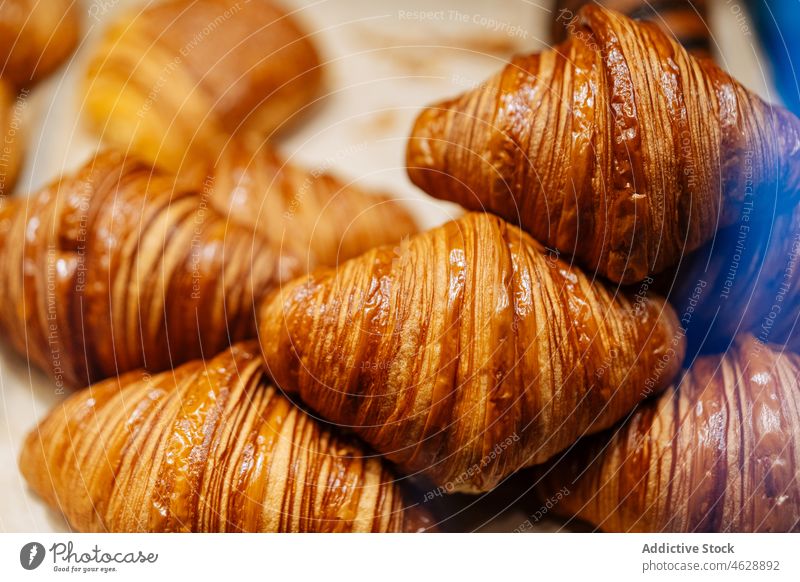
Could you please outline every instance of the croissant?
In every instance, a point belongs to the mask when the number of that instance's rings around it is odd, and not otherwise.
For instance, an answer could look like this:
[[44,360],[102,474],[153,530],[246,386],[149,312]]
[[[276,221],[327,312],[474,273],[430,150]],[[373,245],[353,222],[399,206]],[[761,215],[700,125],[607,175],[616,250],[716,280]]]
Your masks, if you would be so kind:
[[224,349],[230,342],[254,336],[253,308],[270,289],[283,279],[300,273],[298,258],[277,253],[246,229],[228,226],[226,219],[207,207],[201,193],[181,188],[171,176],[153,170],[149,165],[111,152],[97,156],[75,175],[65,177],[30,198],[9,200],[0,213],[0,296],[0,328],[17,350],[55,378],[57,387],[78,386],[143,366],[156,371]]
[[649,393],[665,388],[679,369],[685,347],[674,313],[661,299],[617,293],[546,252],[531,236],[493,216],[471,213],[444,226],[409,239],[399,246],[374,249],[334,269],[322,270],[283,286],[261,309],[259,328],[265,360],[275,384],[297,396],[324,418],[347,427],[407,473],[421,472],[447,491],[485,491],[521,467],[545,461],[584,434],[609,427]]
[[21,112],[17,106],[15,94],[11,87],[0,78],[0,197],[12,193],[17,181],[22,161],[22,147],[18,134],[20,130],[21,118]]
[[617,282],[633,283],[676,264],[681,256],[708,241],[718,229],[736,222],[747,196],[795,201],[800,188],[800,121],[784,108],[768,105],[706,59],[695,59],[653,24],[636,22],[591,4],[582,9],[567,41],[551,50],[517,58],[481,87],[424,110],[416,121],[406,154],[410,179],[432,195],[460,203],[469,209],[486,209],[521,225],[542,243],[573,255],[579,263]]
[[720,231],[714,240],[685,258],[675,272],[666,273],[657,280],[656,286],[668,294],[687,332],[690,353],[724,351],[737,334],[750,331],[761,343],[785,344],[795,352],[800,352],[800,251],[800,205],[790,213],[773,215],[773,209],[762,209],[758,212],[748,212],[746,221]]
[[[215,210],[206,191],[198,191],[140,161],[115,152],[102,153],[74,175],[65,177],[28,199],[10,200],[0,211],[0,306],[0,327],[18,351],[54,377],[59,387],[85,385],[138,367],[158,371],[217,352],[236,341],[256,337],[255,310],[275,286],[297,276],[318,262],[315,256],[296,257],[290,245],[281,247]],[[290,237],[311,221],[304,214],[317,212],[317,206],[300,201],[293,207],[298,221],[285,236]],[[265,202],[265,213],[280,212],[284,202],[271,195]],[[387,232],[374,225],[378,241],[385,241]],[[372,246],[364,228],[363,251]]]
[[17,88],[29,86],[50,74],[56,69],[71,55],[78,43],[80,34],[80,17],[77,3],[73,0],[4,0],[0,5],[0,77]]
[[370,192],[341,180],[328,172],[307,170],[284,160],[269,146],[255,148],[240,141],[234,141],[228,144],[210,173],[208,181],[211,203],[221,213],[267,238],[273,248],[286,248],[292,254],[317,264],[333,266],[342,261],[359,255],[369,248],[397,242],[418,230],[415,222],[399,203],[382,193]]
[[86,78],[86,108],[91,123],[109,143],[133,152],[174,172],[201,160],[214,160],[232,133],[265,136],[290,120],[317,95],[321,87],[321,72],[319,58],[309,38],[294,19],[268,0],[169,0],[129,12],[111,26],[93,54]]
[[433,526],[429,516],[418,506],[408,506],[394,477],[376,456],[366,456],[356,442],[338,436],[296,407],[270,384],[255,345],[244,344],[230,348],[208,361],[195,361],[153,377],[140,370],[96,385],[72,395],[62,406],[56,407],[26,439],[20,458],[20,468],[31,488],[50,505],[61,510],[75,529],[81,532],[230,532],[351,532],[421,531]]
[[777,532],[800,531],[800,389],[800,356],[760,342],[750,335],[740,336],[726,354],[705,356],[697,360],[677,384],[644,405],[611,434],[598,435],[583,442],[551,468],[542,488],[565,487],[568,492],[559,502],[555,511],[580,517],[607,531],[673,532],[720,531],[753,532]]
[[[705,0],[602,0],[597,3],[609,9],[620,12],[633,19],[650,21],[658,25],[695,56],[709,56],[711,51],[710,33],[707,23],[707,4]],[[570,27],[575,25],[574,20],[580,7],[590,2],[587,0],[557,0],[555,13],[556,17],[552,23],[552,36],[555,42],[563,41]]]

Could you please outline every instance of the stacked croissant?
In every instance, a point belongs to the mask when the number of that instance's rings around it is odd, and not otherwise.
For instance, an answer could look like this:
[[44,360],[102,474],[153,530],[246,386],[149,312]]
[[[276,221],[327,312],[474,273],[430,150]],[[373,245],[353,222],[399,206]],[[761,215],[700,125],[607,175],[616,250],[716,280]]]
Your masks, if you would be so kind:
[[[704,55],[693,56],[665,29],[595,5],[570,6],[564,41],[540,53],[517,57],[480,87],[421,111],[407,144],[407,167],[411,181],[433,197],[460,203],[469,213],[422,234],[408,212],[387,193],[366,191],[332,175],[308,170],[282,159],[274,143],[287,121],[295,123],[321,94],[326,76],[311,34],[270,1],[168,0],[120,18],[97,47],[83,87],[90,123],[111,148],[27,199],[9,199],[0,210],[0,328],[14,347],[59,384],[77,390],[46,416],[24,442],[19,466],[30,487],[80,531],[286,531],[365,532],[434,531],[439,519],[420,491],[488,492],[519,471],[541,500],[568,489],[554,511],[610,531],[795,531],[800,529],[800,356],[795,355],[800,242],[800,119],[754,95]],[[746,253],[737,247],[744,224],[750,233]],[[687,38],[694,49],[698,32],[694,18]],[[728,280],[732,254],[739,272]]]

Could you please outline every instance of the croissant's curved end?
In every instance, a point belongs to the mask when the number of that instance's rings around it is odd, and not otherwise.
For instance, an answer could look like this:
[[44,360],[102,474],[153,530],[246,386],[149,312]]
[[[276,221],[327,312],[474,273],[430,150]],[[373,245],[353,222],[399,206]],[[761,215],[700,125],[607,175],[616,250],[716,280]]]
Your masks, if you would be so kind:
[[460,144],[447,142],[446,127],[448,112],[451,111],[453,101],[446,101],[436,105],[425,108],[420,112],[414,123],[406,148],[407,173],[412,182],[423,190],[430,193],[435,188],[438,181],[446,179],[454,180],[452,176],[442,173],[441,169],[447,148],[458,148]]
[[578,443],[566,458],[553,464],[542,490],[543,496],[563,487],[569,490],[555,509],[565,515],[576,515],[606,531],[673,532],[781,532],[800,531],[800,396],[800,356],[766,344],[748,335],[737,338],[736,345],[725,354],[698,358],[679,383],[642,407],[621,427]]
[[341,438],[298,409],[269,384],[260,358],[254,354],[252,345],[239,344],[206,362],[195,361],[154,377],[137,371],[76,393],[51,413],[27,438],[20,459],[20,469],[33,490],[50,505],[61,510],[77,531],[150,532],[192,531],[196,532],[369,531],[425,531],[435,529],[423,507],[406,505],[398,482],[377,457],[367,455],[354,441]]
[[474,89],[423,110],[416,122],[406,151],[410,180],[433,196],[456,202],[469,209],[489,211],[521,226],[541,242],[575,257],[579,264],[616,282],[634,283],[674,265],[684,255],[712,238],[717,228],[736,223],[746,205],[755,203],[766,212],[788,211],[800,198],[800,120],[784,109],[764,102],[707,59],[695,59],[653,23],[639,23],[595,5],[583,6],[565,42],[541,53],[515,57],[505,68]]
[[649,394],[662,390],[679,370],[686,346],[675,315],[662,298],[624,294],[598,284],[545,249],[520,230],[489,214],[471,213],[458,220],[411,238],[401,246],[375,249],[334,269],[323,270],[284,286],[261,310],[260,337],[270,339],[261,347],[271,375],[280,387],[295,394],[324,417],[350,429],[408,473],[423,473],[448,491],[487,491],[516,469],[543,462],[584,434],[609,427]]

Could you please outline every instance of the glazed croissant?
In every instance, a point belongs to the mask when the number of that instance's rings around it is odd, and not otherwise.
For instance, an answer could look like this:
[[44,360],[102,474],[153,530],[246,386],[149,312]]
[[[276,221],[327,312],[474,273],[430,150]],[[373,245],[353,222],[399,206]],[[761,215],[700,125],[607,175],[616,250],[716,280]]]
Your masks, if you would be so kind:
[[738,333],[750,332],[762,343],[786,344],[792,351],[800,352],[800,232],[800,205],[791,212],[773,216],[772,208],[748,214],[748,220],[720,231],[714,240],[684,259],[677,271],[665,274],[657,280],[661,290],[668,293],[686,329],[691,353],[701,350],[706,352],[725,351]]
[[0,197],[12,193],[17,181],[22,161],[22,146],[19,136],[22,112],[16,101],[15,92],[7,83],[0,79]]
[[232,347],[208,361],[195,361],[153,377],[139,370],[78,392],[57,408],[26,438],[19,465],[31,488],[52,506],[61,510],[75,529],[81,532],[305,532],[353,532],[420,531],[431,527],[430,517],[417,506],[407,506],[397,482],[378,458],[365,456],[358,443],[340,437],[293,405],[270,384],[255,346],[245,344]]
[[80,19],[78,5],[74,0],[4,0],[0,5],[0,77],[17,88],[31,85],[54,71],[71,55],[79,41],[80,29]]
[[255,328],[253,309],[280,280],[300,273],[300,259],[278,253],[248,230],[228,225],[224,217],[208,208],[201,193],[180,187],[171,176],[153,170],[149,165],[111,152],[99,155],[74,175],[65,177],[30,198],[9,200],[0,213],[0,310],[0,328],[17,350],[54,377],[58,386],[79,386],[141,367],[156,371],[221,350],[233,341],[254,336]]
[[324,270],[283,286],[262,310],[259,328],[268,369],[278,386],[295,394],[323,417],[352,430],[407,473],[421,472],[447,491],[485,491],[521,467],[543,462],[584,434],[611,426],[649,393],[665,388],[679,369],[685,347],[673,311],[659,299],[616,293],[548,253],[527,234],[493,216],[471,213],[454,222],[412,238],[397,247],[375,249],[332,270]]
[[795,202],[800,188],[800,121],[785,109],[768,105],[706,59],[695,59],[654,25],[635,21],[593,5],[583,7],[568,40],[549,51],[517,58],[483,86],[423,111],[417,120],[406,152],[410,178],[430,194],[476,209],[487,209],[523,226],[540,241],[575,256],[579,263],[617,282],[632,283],[676,264],[680,257],[711,239],[717,228],[732,224],[739,217],[747,191],[755,198],[782,197]]
[[395,243],[417,230],[414,220],[398,203],[382,193],[369,192],[323,171],[309,171],[283,159],[269,146],[253,147],[238,140],[228,144],[208,176],[212,206],[231,219],[247,226],[268,240],[273,248],[288,249],[290,253],[314,264],[331,266],[358,255],[375,246]]
[[133,152],[172,171],[177,171],[200,160],[214,160],[232,134],[265,136],[288,122],[317,95],[321,86],[320,60],[308,36],[293,19],[269,0],[167,0],[129,13],[111,26],[92,58],[86,81],[86,108],[92,123],[108,142]]
[[[652,21],[668,34],[672,36],[691,53],[697,56],[708,56],[711,50],[710,41],[710,33],[707,23],[707,4],[705,0],[599,0],[595,0],[591,3],[600,4],[606,8],[620,12],[633,19]],[[554,20],[552,24],[552,36],[555,42],[563,41],[570,27],[575,25],[574,20],[580,7],[591,2],[587,0],[557,0]]]
[[[55,378],[57,384],[76,387],[141,367],[155,372],[219,351],[234,341],[255,337],[255,310],[274,287],[320,262],[308,252],[299,258],[289,244],[281,247],[216,211],[208,200],[210,193],[188,187],[145,163],[109,151],[96,157],[75,175],[64,178],[30,198],[10,201],[0,210],[0,303],[0,327],[18,350]],[[287,225],[286,237],[310,238],[299,229],[310,223],[306,213],[316,214],[318,206],[300,200],[294,207],[297,223]],[[374,231],[378,242],[385,242],[393,227],[363,224],[362,252],[374,244],[365,234]],[[284,209],[283,200],[271,195],[264,202],[266,216]],[[327,225],[332,233],[341,227]],[[399,220],[406,216],[398,207]]]
[[800,356],[760,342],[749,335],[739,337],[734,346],[725,355],[709,355],[698,359],[678,384],[639,408],[620,428],[578,444],[567,457],[557,463],[546,479],[548,487],[565,488],[570,492],[556,505],[557,512],[576,515],[607,531],[673,532],[718,531],[755,532],[786,532],[800,529]]

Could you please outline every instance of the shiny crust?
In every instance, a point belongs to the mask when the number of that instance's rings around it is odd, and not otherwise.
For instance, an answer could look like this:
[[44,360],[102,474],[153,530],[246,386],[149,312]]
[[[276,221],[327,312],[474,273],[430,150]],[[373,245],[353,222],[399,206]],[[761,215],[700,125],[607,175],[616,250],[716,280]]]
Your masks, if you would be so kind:
[[[668,34],[672,36],[695,56],[708,56],[711,52],[710,31],[707,22],[707,4],[705,0],[600,0],[593,2],[637,20],[645,20],[652,21]],[[569,24],[581,6],[590,3],[589,0],[557,0],[552,25],[552,37],[555,42],[562,42],[566,36]]]
[[22,144],[23,138],[21,124],[21,111],[15,111],[15,94],[12,87],[0,78],[0,197],[13,193],[19,174],[23,159]]
[[361,438],[408,473],[421,472],[448,491],[485,491],[519,468],[544,461],[584,434],[612,426],[650,391],[657,391],[668,385],[680,367],[685,345],[674,314],[662,299],[634,298],[590,281],[581,271],[546,253],[529,235],[491,215],[473,213],[409,240],[401,246],[375,249],[332,270],[323,270],[284,286],[262,310],[259,326],[267,368],[279,386],[295,394],[325,418],[355,431]]
[[233,341],[255,336],[255,306],[280,280],[299,274],[299,260],[276,252],[247,229],[237,227],[209,208],[203,194],[174,184],[174,179],[144,164],[116,153],[104,153],[95,158],[74,175],[67,176],[29,198],[8,200],[0,212],[0,328],[16,349],[53,376],[58,386],[79,386],[144,366],[155,372],[223,349]]
[[30,486],[53,507],[61,510],[75,529],[81,532],[325,532],[418,531],[430,526],[429,517],[417,507],[407,509],[396,481],[376,457],[367,457],[356,442],[339,437],[294,406],[270,385],[255,345],[238,345],[205,362],[196,361],[153,377],[137,371],[78,392],[55,410],[26,438],[19,465]]
[[238,141],[229,143],[210,174],[211,202],[221,214],[250,228],[269,240],[271,248],[289,249],[290,254],[301,257],[305,264],[333,266],[376,246],[395,243],[417,231],[414,221],[401,204],[380,192],[371,192],[343,181],[327,172],[309,171],[283,159],[270,146],[252,147]]
[[519,57],[483,86],[423,111],[417,120],[406,153],[411,180],[434,196],[460,203],[467,208],[489,210],[520,224],[540,241],[574,255],[582,265],[614,280],[629,283],[666,269],[711,238],[718,228],[731,224],[739,217],[748,187],[759,198],[796,196],[800,189],[800,121],[784,109],[767,105],[706,59],[695,59],[651,23],[641,23],[590,4],[580,10],[577,26],[565,43],[542,53]]
[[551,487],[567,487],[571,492],[558,503],[557,512],[577,515],[607,531],[674,532],[784,532],[800,530],[800,356],[760,343],[751,336],[742,336],[727,354],[706,356],[698,360],[679,383],[642,407],[619,429],[581,443],[569,457],[558,464],[549,477]]
[[321,72],[319,58],[310,39],[294,20],[269,0],[169,0],[131,11],[111,25],[91,60],[86,81],[86,108],[93,124],[104,139],[124,149],[130,144],[134,152],[173,171],[201,160],[213,160],[232,133],[266,135],[290,121],[297,112],[312,101],[321,88]]
[[60,66],[71,55],[78,43],[80,35],[80,25],[79,4],[73,0],[7,0],[0,3],[0,77],[17,87],[29,86],[47,76]]
[[[221,350],[232,342],[255,337],[256,309],[277,284],[303,274],[310,266],[334,264],[339,248],[355,254],[413,231],[413,224],[399,205],[386,201],[351,224],[343,220],[344,213],[366,210],[368,194],[350,188],[335,194],[330,179],[310,180],[310,175],[293,166],[275,183],[281,190],[262,192],[256,187],[270,170],[246,168],[236,162],[218,168],[215,177],[198,188],[185,184],[139,160],[108,151],[96,157],[73,176],[67,176],[28,199],[7,201],[0,211],[0,273],[0,292],[5,299],[0,308],[0,325],[18,350],[66,386],[77,387],[141,367],[157,372]],[[233,219],[219,205],[236,198],[260,209],[258,229]],[[326,222],[310,233],[326,199],[336,194],[323,215]],[[297,187],[291,202],[285,206],[291,189]],[[240,217],[247,213],[243,208],[234,211]]]

